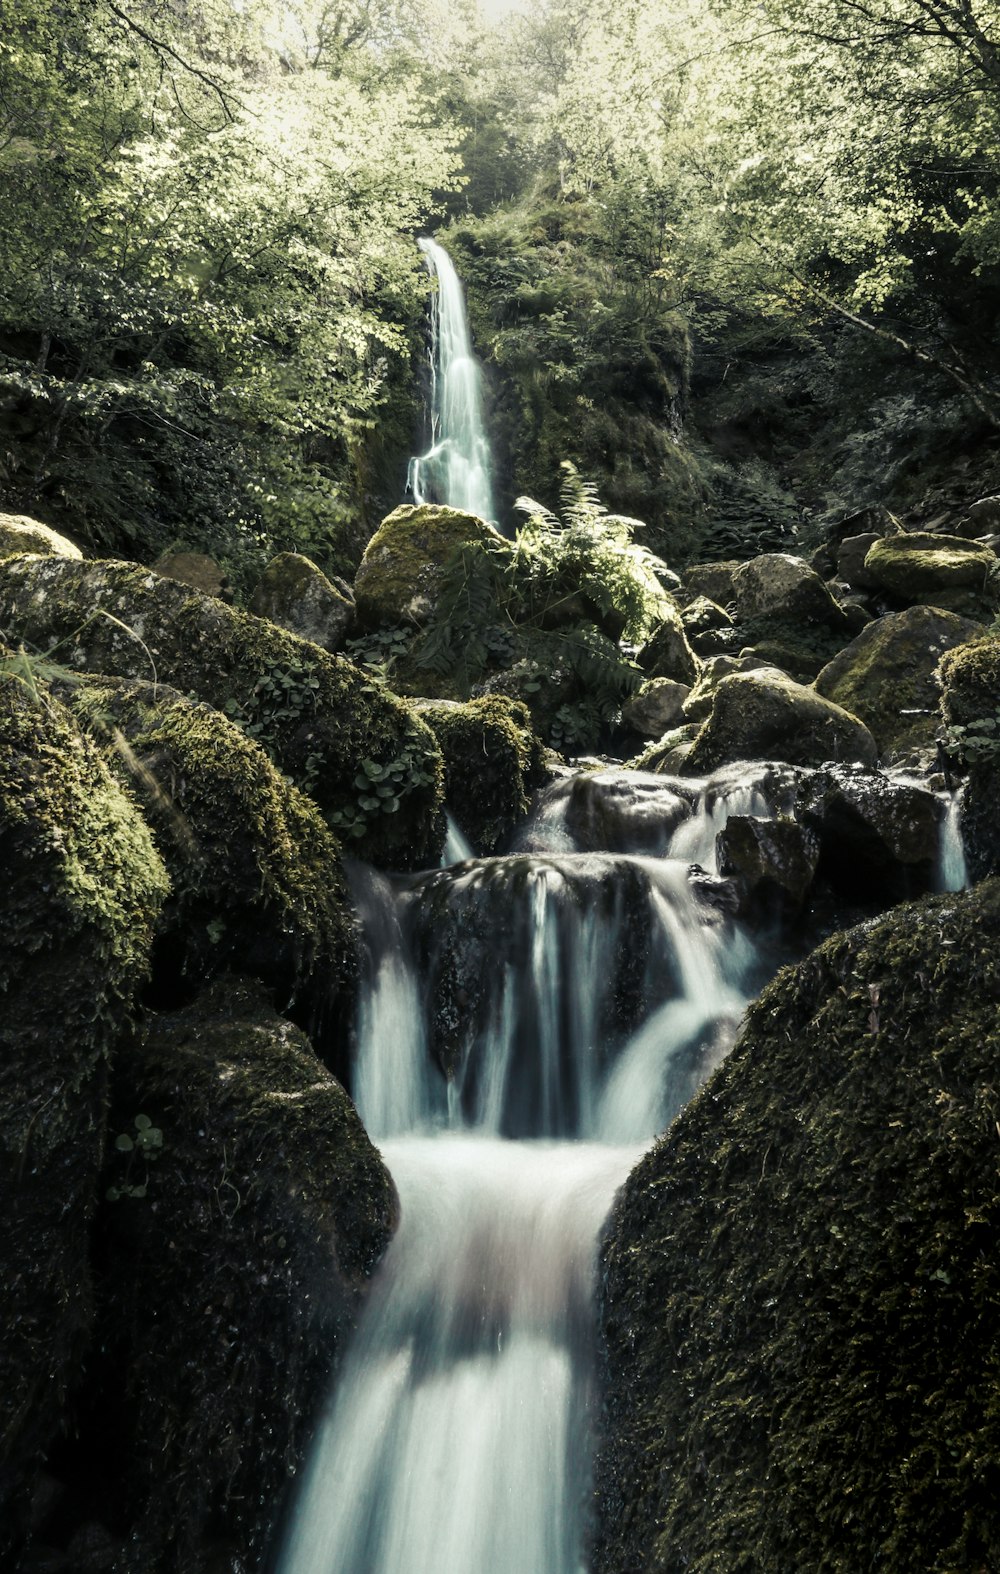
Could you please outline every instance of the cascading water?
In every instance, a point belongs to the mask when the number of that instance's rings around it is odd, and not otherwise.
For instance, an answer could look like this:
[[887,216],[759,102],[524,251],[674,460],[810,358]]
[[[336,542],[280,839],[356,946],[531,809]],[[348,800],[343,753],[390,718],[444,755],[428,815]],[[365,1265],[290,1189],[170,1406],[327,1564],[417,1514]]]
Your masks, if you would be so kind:
[[728,1048],[747,996],[754,950],[737,925],[688,874],[688,847],[710,845],[725,803],[763,809],[752,777],[743,784],[678,797],[673,829],[656,857],[646,851],[583,852],[545,808],[529,832],[549,851],[463,861],[450,868],[396,880],[358,870],[354,889],[365,927],[369,966],[358,1025],[355,1094],[367,1127],[379,1143],[399,1190],[402,1217],[319,1435],[279,1567],[285,1574],[578,1574],[585,1564],[594,1345],[591,1283],[596,1241],[614,1193],[651,1139]]
[[494,518],[490,450],[483,419],[481,373],[472,351],[462,288],[448,253],[431,239],[421,239],[418,244],[437,287],[431,303],[431,446],[427,453],[410,461],[407,487],[415,502],[444,504],[476,514],[488,522]]

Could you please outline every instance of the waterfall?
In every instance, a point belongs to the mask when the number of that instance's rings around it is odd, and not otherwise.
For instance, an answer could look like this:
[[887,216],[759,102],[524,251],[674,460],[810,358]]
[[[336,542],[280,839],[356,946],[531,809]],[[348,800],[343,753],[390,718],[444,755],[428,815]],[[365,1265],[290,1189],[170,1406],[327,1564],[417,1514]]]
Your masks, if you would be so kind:
[[[656,779],[663,845],[651,856],[651,812],[639,777],[636,850],[580,850],[578,816],[559,817],[546,799],[520,840],[545,846],[392,879],[360,869],[352,877],[368,950],[357,1029],[354,1093],[367,1127],[381,1147],[401,1198],[401,1224],[377,1276],[359,1330],[320,1428],[279,1564],[282,1574],[576,1574],[586,1567],[591,1418],[595,1404],[592,1278],[597,1239],[615,1192],[651,1140],[728,1050],[749,993],[755,950],[735,919],[705,891],[711,877],[689,868],[690,848],[707,848],[727,812],[768,812],[754,772],[682,788]],[[578,803],[587,782],[577,777],[561,801]]]
[[421,239],[418,244],[437,287],[432,299],[431,318],[431,446],[427,453],[410,461],[407,487],[416,503],[438,503],[470,512],[489,522],[494,518],[491,478],[490,448],[483,423],[481,373],[472,351],[462,288],[448,252],[431,239]]

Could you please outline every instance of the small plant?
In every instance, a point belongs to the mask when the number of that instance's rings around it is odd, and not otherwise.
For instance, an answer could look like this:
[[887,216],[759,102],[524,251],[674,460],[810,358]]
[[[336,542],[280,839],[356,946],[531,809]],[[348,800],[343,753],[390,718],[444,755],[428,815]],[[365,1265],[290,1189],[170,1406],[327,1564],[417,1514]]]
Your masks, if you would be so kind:
[[373,631],[348,641],[345,646],[345,655],[353,662],[368,669],[380,678],[387,681],[394,671],[399,661],[408,654],[414,638],[414,628],[404,625],[395,625],[389,628]]
[[977,761],[1000,761],[1000,708],[992,714],[975,718],[966,723],[948,725],[945,729],[943,747],[945,754],[958,765],[967,765]]
[[[112,1203],[124,1198],[143,1199],[147,1196],[149,1172],[149,1165],[160,1158],[164,1150],[163,1132],[148,1115],[141,1113],[134,1117],[133,1130],[119,1133],[113,1142],[113,1153],[124,1161],[124,1172],[120,1180],[108,1187],[105,1198]],[[143,1162],[142,1178],[132,1179],[138,1159]]]
[[423,757],[414,744],[407,744],[396,758],[383,765],[370,758],[362,760],[353,783],[358,796],[353,804],[331,815],[330,820],[335,829],[352,838],[359,838],[365,835],[374,819],[384,814],[397,813],[405,795],[415,787],[430,784],[433,778],[423,762]]

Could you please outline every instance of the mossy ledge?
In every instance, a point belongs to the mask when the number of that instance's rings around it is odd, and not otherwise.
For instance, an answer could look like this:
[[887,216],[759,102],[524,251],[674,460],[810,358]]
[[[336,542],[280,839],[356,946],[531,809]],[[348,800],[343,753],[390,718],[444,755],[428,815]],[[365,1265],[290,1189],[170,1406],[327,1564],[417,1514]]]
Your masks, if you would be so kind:
[[0,1243],[0,1561],[6,1568],[24,1534],[27,1503],[35,1470],[60,1421],[64,1396],[88,1342],[93,1312],[88,1244],[104,1137],[109,1057],[130,1020],[135,992],[147,969],[154,919],[167,889],[167,877],[137,810],[62,708],[22,678],[0,672],[0,925],[0,1186],[5,1214]]
[[[433,737],[404,702],[372,682],[351,663],[269,623],[169,579],[120,561],[76,562],[67,559],[22,557],[0,562],[0,628],[74,670],[165,683],[232,716],[261,743],[277,766],[311,795],[332,827],[349,833],[355,855],[387,867],[414,868],[436,862],[444,836],[440,813],[442,765]],[[363,811],[359,806],[358,771],[365,758],[392,772],[399,790],[385,798],[385,809]]]
[[833,938],[800,965],[784,970],[751,1009],[735,1052],[630,1177],[613,1212],[602,1257],[606,1405],[599,1454],[595,1574],[733,1574],[794,1569],[849,1574],[881,1567],[899,1574],[955,1574],[1000,1566],[1000,1266],[994,1244],[1000,1219],[997,1001],[1000,997],[1000,880],[968,892],[915,903]]
[[457,815],[462,830],[482,853],[494,852],[528,811],[530,791],[545,779],[544,746],[532,729],[530,712],[526,704],[501,695],[490,695],[467,702],[417,702],[417,711],[435,735],[445,762],[445,800]]

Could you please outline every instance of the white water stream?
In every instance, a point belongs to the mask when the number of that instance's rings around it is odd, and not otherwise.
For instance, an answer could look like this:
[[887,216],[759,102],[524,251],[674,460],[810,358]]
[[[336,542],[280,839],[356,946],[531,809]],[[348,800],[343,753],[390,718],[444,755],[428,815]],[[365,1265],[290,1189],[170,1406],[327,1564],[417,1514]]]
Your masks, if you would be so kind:
[[[592,1277],[597,1238],[616,1191],[650,1140],[727,1049],[743,1007],[752,948],[734,923],[700,901],[687,880],[687,847],[710,845],[722,812],[711,795],[686,811],[683,858],[566,851],[473,860],[403,882],[363,872],[356,889],[368,940],[369,968],[358,1025],[355,1097],[397,1183],[402,1218],[319,1434],[280,1566],[283,1574],[577,1574],[585,1567],[593,1372]],[[730,799],[745,811],[753,786]],[[449,1080],[438,1064],[447,1051],[452,1061]]]
[[431,446],[427,453],[410,461],[407,487],[415,503],[442,504],[474,513],[489,522],[495,518],[491,479],[490,448],[484,425],[481,372],[472,351],[461,283],[446,250],[428,238],[418,242],[436,286],[431,312]]

